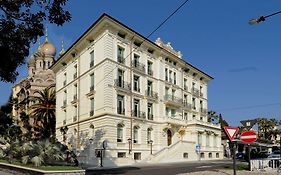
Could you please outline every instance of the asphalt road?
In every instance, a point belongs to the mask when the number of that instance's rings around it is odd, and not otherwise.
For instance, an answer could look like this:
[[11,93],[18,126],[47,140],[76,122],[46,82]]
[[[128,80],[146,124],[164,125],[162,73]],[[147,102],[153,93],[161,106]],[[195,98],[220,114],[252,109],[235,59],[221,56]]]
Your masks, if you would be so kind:
[[203,171],[219,169],[223,168],[226,166],[231,166],[232,164],[232,160],[218,160],[216,161],[211,161],[191,162],[171,163],[155,164],[151,164],[134,166],[118,168],[106,169],[107,168],[101,169],[96,169],[88,170],[86,171],[86,175],[114,175],[118,174],[133,175],[173,175],[182,173]]

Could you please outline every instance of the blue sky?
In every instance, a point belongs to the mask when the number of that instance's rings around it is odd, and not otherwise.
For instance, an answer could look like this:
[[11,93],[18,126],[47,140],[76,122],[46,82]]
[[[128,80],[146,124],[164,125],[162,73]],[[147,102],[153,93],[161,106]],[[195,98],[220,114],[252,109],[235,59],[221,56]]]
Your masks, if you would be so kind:
[[[167,42],[171,42],[174,48],[181,51],[184,57],[188,62],[214,77],[215,79],[209,83],[209,110],[214,110],[223,115],[233,126],[237,126],[241,120],[259,117],[265,117],[281,119],[281,33],[281,14],[272,17],[263,23],[253,26],[248,25],[248,19],[262,15],[267,15],[277,11],[281,10],[281,1],[271,0],[265,1],[243,0],[228,1],[222,0],[191,0],[149,39],[153,41],[158,37]],[[66,50],[102,13],[107,13],[118,20],[145,36],[155,29],[165,18],[183,2],[183,0],[164,1],[162,0],[151,0],[133,1],[125,0],[121,1],[107,0],[101,1],[85,0],[81,1],[69,0],[66,8],[72,12],[72,21],[66,24],[62,27],[58,27],[54,25],[48,24],[48,30],[49,40],[57,46],[60,51],[60,39],[64,38]],[[0,83],[0,105],[6,102],[11,91],[12,84]],[[26,64],[18,69],[20,74],[18,78],[19,80],[27,75]],[[34,52],[38,46],[37,42],[29,51]],[[45,40],[42,36],[41,43]]]

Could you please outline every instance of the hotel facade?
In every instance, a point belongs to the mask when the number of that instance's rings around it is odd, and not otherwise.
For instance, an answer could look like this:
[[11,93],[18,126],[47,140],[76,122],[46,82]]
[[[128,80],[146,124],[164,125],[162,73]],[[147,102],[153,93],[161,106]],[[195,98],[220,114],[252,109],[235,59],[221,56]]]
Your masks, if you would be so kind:
[[174,49],[170,43],[164,43],[159,37],[155,43],[149,40],[130,28],[108,15],[103,14],[57,61],[51,68],[56,74],[56,118],[57,138],[84,156],[84,160],[90,157],[91,164],[99,164],[99,154],[92,155],[85,153],[89,148],[98,150],[104,147],[103,156],[103,166],[113,166],[128,165],[141,162],[169,162],[173,161],[218,159],[222,158],[221,134],[220,125],[209,122],[207,114],[207,92],[208,82],[214,78],[183,60],[182,54]]

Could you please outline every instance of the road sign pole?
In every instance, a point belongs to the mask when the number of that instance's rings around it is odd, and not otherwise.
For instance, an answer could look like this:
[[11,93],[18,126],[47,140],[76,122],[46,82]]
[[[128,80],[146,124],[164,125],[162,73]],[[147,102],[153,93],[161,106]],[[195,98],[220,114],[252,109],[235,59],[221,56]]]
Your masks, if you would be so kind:
[[248,152],[249,166],[249,171],[251,171],[251,161],[250,163],[251,159],[250,155],[251,151],[251,147],[249,143],[248,145]]
[[233,171],[234,175],[236,175],[236,159],[235,155],[236,151],[236,146],[235,142],[231,142],[233,149],[232,149],[233,163]]

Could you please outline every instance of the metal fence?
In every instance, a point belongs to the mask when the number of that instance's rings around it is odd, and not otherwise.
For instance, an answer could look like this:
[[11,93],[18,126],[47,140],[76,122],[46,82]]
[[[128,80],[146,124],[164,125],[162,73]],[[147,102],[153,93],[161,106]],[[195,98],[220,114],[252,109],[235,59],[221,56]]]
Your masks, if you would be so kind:
[[257,159],[251,160],[251,171],[268,171],[275,170],[277,171],[279,167],[280,169],[281,163],[281,159],[279,158],[268,158],[264,159]]

